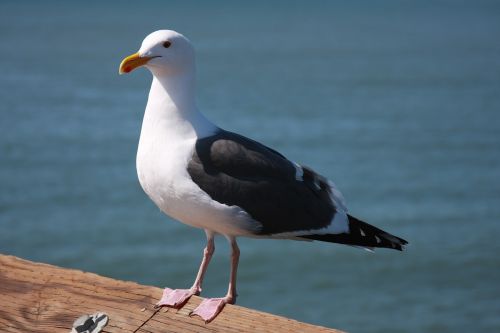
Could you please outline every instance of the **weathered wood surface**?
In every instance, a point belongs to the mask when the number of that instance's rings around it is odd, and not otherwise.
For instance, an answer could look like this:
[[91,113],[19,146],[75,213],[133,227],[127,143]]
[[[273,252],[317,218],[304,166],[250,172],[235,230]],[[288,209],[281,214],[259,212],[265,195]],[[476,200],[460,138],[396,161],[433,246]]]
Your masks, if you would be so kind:
[[0,255],[0,332],[29,332],[46,333],[69,332],[75,319],[84,314],[91,314],[98,311],[108,313],[109,321],[103,332],[128,332],[147,333],[178,332],[341,332],[332,329],[316,326],[234,305],[226,306],[220,315],[210,323],[206,324],[198,317],[190,317],[189,313],[201,302],[201,297],[192,297],[181,310],[168,309],[154,310],[153,306],[163,291],[159,288],[141,285],[131,282],[120,281],[76,270],[65,269],[45,264],[31,262],[11,256]]

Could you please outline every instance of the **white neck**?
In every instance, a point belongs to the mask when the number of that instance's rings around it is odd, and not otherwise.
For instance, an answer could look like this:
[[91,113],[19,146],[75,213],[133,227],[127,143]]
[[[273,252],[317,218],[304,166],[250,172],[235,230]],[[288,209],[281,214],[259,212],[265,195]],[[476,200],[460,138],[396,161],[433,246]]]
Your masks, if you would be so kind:
[[181,139],[196,138],[202,138],[213,134],[217,131],[217,127],[202,115],[199,111],[196,105],[195,88],[195,75],[193,69],[192,71],[170,75],[153,74],[153,79],[144,117],[141,137],[145,131],[163,132],[167,139],[177,138]]

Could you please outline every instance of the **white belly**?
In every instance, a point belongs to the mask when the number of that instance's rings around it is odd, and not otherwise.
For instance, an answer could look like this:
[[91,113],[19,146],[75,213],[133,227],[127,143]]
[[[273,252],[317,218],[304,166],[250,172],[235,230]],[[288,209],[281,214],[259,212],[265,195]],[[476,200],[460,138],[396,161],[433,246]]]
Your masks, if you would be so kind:
[[234,236],[245,235],[250,235],[258,231],[261,226],[239,207],[222,204],[213,200],[193,182],[187,171],[187,165],[191,157],[196,142],[196,138],[175,142],[164,140],[160,142],[146,138],[141,134],[136,163],[139,181],[143,189],[162,211],[173,218],[191,226],[211,230],[217,233]]

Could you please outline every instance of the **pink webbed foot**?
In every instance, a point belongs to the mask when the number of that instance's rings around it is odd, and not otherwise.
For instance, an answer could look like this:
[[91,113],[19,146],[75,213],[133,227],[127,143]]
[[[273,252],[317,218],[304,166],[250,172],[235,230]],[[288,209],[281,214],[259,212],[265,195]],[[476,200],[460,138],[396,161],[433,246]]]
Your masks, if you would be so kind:
[[227,297],[223,297],[225,298],[220,298],[204,299],[197,308],[190,313],[190,316],[198,315],[207,323],[213,320],[219,314],[226,304],[231,303]]
[[156,304],[155,308],[163,306],[167,306],[171,307],[178,308],[182,307],[188,300],[192,296],[198,293],[192,289],[176,289],[174,290],[169,288],[165,288],[162,295],[160,301]]

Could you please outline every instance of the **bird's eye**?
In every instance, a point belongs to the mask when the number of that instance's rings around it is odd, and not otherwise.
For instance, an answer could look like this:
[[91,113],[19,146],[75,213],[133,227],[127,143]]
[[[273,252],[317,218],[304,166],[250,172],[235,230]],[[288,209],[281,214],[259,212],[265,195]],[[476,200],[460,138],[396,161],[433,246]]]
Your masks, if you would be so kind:
[[171,42],[170,41],[166,41],[163,43],[163,47],[168,48],[171,46]]

